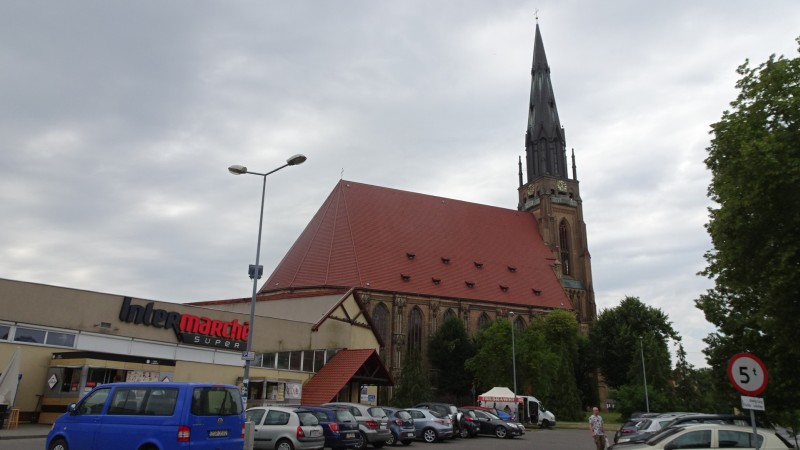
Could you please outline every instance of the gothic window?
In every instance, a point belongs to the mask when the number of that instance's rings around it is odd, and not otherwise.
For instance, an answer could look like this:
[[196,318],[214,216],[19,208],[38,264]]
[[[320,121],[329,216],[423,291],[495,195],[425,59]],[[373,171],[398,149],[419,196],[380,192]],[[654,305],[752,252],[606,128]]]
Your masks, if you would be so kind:
[[559,228],[559,234],[560,256],[562,267],[562,273],[565,275],[572,275],[570,253],[569,225],[565,219],[561,221]]
[[409,315],[408,326],[408,338],[407,343],[409,352],[421,351],[422,347],[422,314],[419,308],[415,307],[411,311]]
[[480,329],[484,328],[489,325],[490,320],[487,314],[483,313],[478,319],[478,329]]
[[444,323],[452,318],[456,318],[456,315],[452,308],[448,308],[444,313],[442,323]]
[[514,322],[515,332],[520,334],[525,331],[526,325],[525,320],[521,317],[518,316],[515,320]]
[[384,347],[389,343],[388,336],[389,338],[389,312],[387,307],[382,303],[378,303],[373,310],[372,317],[373,322],[381,339]]

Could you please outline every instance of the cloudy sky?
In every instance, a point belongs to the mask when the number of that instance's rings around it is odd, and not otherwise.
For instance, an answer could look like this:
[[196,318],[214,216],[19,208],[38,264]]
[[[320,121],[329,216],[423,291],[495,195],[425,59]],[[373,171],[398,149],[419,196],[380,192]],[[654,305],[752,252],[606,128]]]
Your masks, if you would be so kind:
[[517,158],[523,155],[536,9],[569,148],[575,148],[599,309],[615,306],[627,294],[669,313],[695,365],[704,366],[701,339],[712,329],[692,303],[711,283],[696,275],[711,244],[705,230],[709,175],[703,164],[710,128],[735,96],[736,67],[747,58],[758,64],[773,53],[795,57],[800,26],[800,1],[780,0],[759,3],[730,0],[646,2],[422,0],[404,1],[205,1],[141,2],[8,0],[0,3],[0,277],[175,302],[250,296],[247,266],[254,261],[261,179],[255,176],[230,176],[226,167],[236,163],[264,173],[298,152],[309,156],[305,165],[287,168],[268,177],[262,262],[270,273],[342,175],[347,180],[516,209]]

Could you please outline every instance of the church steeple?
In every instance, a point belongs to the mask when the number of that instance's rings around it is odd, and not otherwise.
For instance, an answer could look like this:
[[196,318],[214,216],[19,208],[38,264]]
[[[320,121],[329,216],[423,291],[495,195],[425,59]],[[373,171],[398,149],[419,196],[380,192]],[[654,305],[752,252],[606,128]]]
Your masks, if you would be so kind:
[[531,87],[527,131],[525,139],[527,171],[527,181],[530,182],[542,176],[548,176],[563,179],[568,179],[568,170],[566,154],[565,134],[560,122],[550,77],[550,68],[548,64],[538,23],[535,29],[535,37],[531,76]]

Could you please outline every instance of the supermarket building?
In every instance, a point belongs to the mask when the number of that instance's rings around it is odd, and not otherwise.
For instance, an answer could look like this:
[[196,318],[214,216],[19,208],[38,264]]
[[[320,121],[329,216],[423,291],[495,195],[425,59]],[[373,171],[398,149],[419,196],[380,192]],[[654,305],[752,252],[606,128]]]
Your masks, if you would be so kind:
[[[4,279],[0,278],[0,371],[18,353],[20,378],[13,407],[20,409],[20,422],[51,423],[68,405],[99,384],[120,381],[187,381],[241,384],[249,316],[243,313]],[[392,380],[377,353],[381,343],[357,296],[351,292],[326,290],[307,297],[301,304],[281,299],[259,303],[260,312],[254,319],[254,360],[251,366],[248,406],[269,403],[320,403],[333,400],[359,401],[362,386],[392,385]],[[279,317],[264,316],[272,309]],[[315,382],[305,389],[306,382],[315,378]]]

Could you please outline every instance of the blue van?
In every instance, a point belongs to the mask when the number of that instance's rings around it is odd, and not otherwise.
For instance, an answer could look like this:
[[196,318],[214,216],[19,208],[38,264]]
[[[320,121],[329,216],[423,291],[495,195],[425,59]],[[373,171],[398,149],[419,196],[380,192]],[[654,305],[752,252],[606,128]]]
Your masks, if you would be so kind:
[[244,443],[244,417],[240,392],[236,386],[202,383],[162,382],[142,383],[112,383],[96,387],[77,403],[70,404],[65,414],[56,419],[48,435],[46,449],[51,450],[170,450],[175,449],[242,450]]

